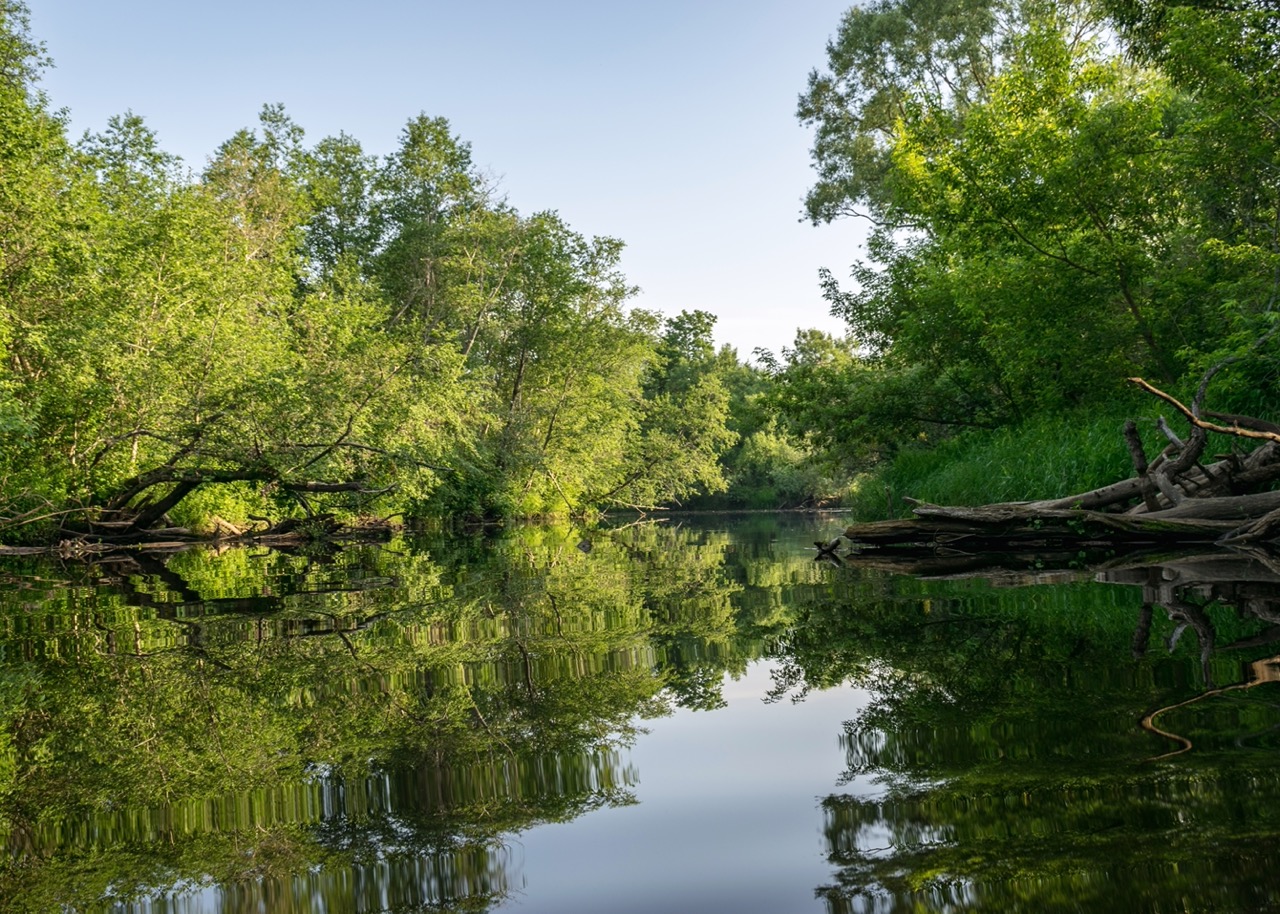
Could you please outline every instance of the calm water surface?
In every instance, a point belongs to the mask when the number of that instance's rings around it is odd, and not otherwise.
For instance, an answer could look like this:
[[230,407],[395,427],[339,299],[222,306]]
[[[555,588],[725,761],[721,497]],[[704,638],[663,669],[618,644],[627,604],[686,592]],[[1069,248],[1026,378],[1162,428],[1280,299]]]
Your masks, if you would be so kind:
[[815,563],[812,542],[841,528],[841,518],[753,517],[593,529],[524,529],[482,538],[420,538],[309,555],[235,549],[79,565],[14,560],[0,566],[0,897],[0,911],[239,912],[446,911],[588,912],[1245,911],[1280,908],[1280,574],[1240,556],[1198,557],[1090,574],[955,580],[929,580]]

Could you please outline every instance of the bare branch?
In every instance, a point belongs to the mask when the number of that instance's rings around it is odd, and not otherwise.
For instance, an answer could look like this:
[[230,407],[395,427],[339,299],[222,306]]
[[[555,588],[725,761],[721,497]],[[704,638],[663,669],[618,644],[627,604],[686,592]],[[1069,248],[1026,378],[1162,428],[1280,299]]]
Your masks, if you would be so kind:
[[1191,409],[1172,396],[1156,388],[1141,378],[1128,378],[1130,383],[1168,403],[1176,409],[1195,427],[1207,431],[1253,439],[1280,442],[1280,433],[1248,427],[1238,424],[1226,426],[1210,422],[1201,418]]
[[1157,428],[1170,442],[1176,448],[1180,450],[1185,447],[1185,443],[1173,430],[1162,415],[1157,420]]

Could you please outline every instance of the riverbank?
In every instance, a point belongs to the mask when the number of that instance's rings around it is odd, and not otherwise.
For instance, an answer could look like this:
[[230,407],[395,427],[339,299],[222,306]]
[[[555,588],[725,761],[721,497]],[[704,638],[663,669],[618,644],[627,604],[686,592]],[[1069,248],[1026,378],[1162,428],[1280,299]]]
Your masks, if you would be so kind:
[[992,430],[974,430],[935,444],[928,442],[902,448],[890,459],[856,479],[846,507],[860,520],[882,520],[909,517],[912,510],[905,497],[938,505],[973,506],[993,503],[1047,499],[1090,490],[1133,474],[1133,469],[1122,434],[1125,420],[1134,419],[1149,450],[1156,453],[1164,443],[1154,425],[1160,412],[1157,404],[1136,397],[1123,399],[1107,407],[1036,416],[1019,425]]

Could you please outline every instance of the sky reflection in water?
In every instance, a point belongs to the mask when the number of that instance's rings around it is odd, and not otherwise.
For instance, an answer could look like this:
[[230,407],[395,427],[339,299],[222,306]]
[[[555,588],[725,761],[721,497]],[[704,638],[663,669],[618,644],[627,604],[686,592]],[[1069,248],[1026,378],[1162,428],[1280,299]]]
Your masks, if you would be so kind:
[[813,889],[831,877],[823,835],[821,799],[830,793],[856,792],[860,785],[836,786],[845,762],[840,740],[843,722],[855,715],[863,698],[856,689],[840,688],[812,695],[801,704],[763,702],[772,682],[771,665],[762,661],[724,688],[728,707],[712,712],[681,711],[650,724],[651,732],[639,740],[631,755],[640,775],[637,806],[591,814],[567,826],[543,826],[521,837],[525,858],[525,892],[511,907],[522,912],[598,912],[605,898],[610,912],[696,911],[772,912],[817,909]]

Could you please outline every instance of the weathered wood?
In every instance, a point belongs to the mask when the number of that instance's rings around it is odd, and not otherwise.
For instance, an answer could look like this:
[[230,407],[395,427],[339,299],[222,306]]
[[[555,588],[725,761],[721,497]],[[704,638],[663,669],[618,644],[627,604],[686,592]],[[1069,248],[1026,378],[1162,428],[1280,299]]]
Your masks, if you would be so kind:
[[1257,496],[1187,500],[1183,506],[1138,515],[1076,510],[1045,510],[1030,504],[1009,503],[974,507],[915,504],[913,518],[849,525],[844,534],[859,554],[874,554],[899,565],[923,565],[956,573],[994,563],[1036,568],[1048,560],[1066,565],[1101,562],[1105,556],[1159,548],[1212,548],[1223,537],[1239,529],[1241,519],[1266,516],[1268,504],[1280,508],[1280,492]]
[[248,529],[250,528],[232,523],[215,514],[210,520],[215,536],[220,538],[227,537],[236,537],[243,536]]
[[1252,487],[1258,487],[1280,479],[1280,445],[1269,443],[1244,457],[1238,470],[1232,474],[1232,486],[1239,491]]
[[[1203,420],[1193,409],[1188,407],[1170,395],[1156,388],[1141,378],[1129,378],[1130,383],[1168,403],[1180,412],[1195,429],[1201,431],[1212,431],[1223,434],[1276,442],[1280,442],[1280,431],[1275,430],[1275,425],[1255,420],[1246,423],[1235,421],[1229,427]],[[1230,417],[1236,421],[1242,417]]]
[[1177,506],[1144,515],[1147,519],[1160,520],[1191,518],[1206,520],[1228,520],[1241,521],[1260,518],[1275,510],[1280,508],[1280,492],[1266,492],[1249,495],[1210,497],[1185,500]]
[[1142,495],[1143,481],[1138,478],[1130,478],[1087,492],[1058,498],[1022,503],[1032,507],[1045,510],[1068,509],[1098,510],[1127,502]]
[[1140,490],[1144,503],[1149,510],[1159,510],[1160,504],[1155,494],[1155,484],[1150,480],[1148,459],[1140,436],[1137,430],[1136,422],[1130,419],[1125,422],[1123,430],[1123,436],[1130,454],[1131,460],[1140,483]]
[[1223,421],[1234,427],[1253,430],[1280,434],[1280,425],[1259,418],[1209,410],[1205,410],[1204,414]]
[[1220,531],[1232,528],[1232,523],[1243,518],[1260,516],[1269,509],[1254,509],[1255,513],[1249,513],[1251,498],[1225,499],[1204,499],[1197,502],[1229,502],[1218,506],[1216,511],[1201,515],[1189,507],[1185,509],[1173,508],[1142,515],[1119,515],[1101,512],[1077,510],[1044,510],[1010,503],[972,507],[951,507],[921,505],[913,509],[913,513],[920,518],[967,521],[985,528],[995,525],[1011,525],[1025,528],[1031,532],[1041,532],[1048,528],[1058,532],[1065,531],[1078,537],[1084,536],[1084,525],[1092,524],[1104,531],[1126,531],[1140,533],[1187,531]]
[[1172,504],[1177,505],[1184,501],[1187,495],[1176,487],[1170,478],[1164,473],[1156,472],[1151,478],[1156,487],[1165,498]]
[[1263,515],[1256,520],[1241,526],[1222,538],[1222,544],[1229,545],[1269,540],[1280,538],[1280,507]]

